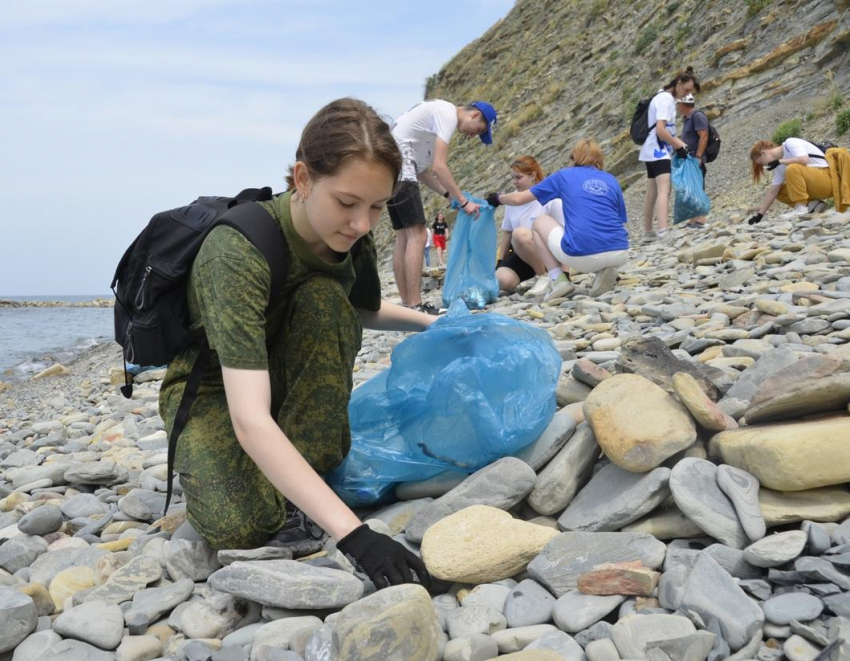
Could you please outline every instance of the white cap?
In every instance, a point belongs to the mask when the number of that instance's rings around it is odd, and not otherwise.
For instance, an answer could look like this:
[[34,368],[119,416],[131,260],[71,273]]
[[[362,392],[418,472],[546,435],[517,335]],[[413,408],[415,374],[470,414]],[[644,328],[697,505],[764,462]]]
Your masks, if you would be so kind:
[[693,95],[693,94],[689,93],[684,97],[676,100],[679,102],[688,105],[695,105],[695,99]]

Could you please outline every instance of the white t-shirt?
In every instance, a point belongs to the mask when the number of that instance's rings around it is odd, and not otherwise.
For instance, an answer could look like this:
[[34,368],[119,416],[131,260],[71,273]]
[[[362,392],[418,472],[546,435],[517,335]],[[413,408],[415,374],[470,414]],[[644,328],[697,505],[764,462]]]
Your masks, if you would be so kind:
[[432,245],[432,233],[430,229],[431,228],[426,227],[426,242],[425,247],[426,249],[431,247]]
[[[801,156],[816,155],[825,156],[824,152],[812,144],[804,140],[797,138],[789,138],[782,144],[783,150],[783,159],[794,158]],[[773,186],[782,185],[785,181],[787,164],[781,164],[775,169],[773,179]],[[825,158],[810,158],[807,167],[824,168],[829,167]]]
[[535,219],[539,216],[544,214],[552,217],[561,224],[565,223],[562,208],[562,201],[559,199],[553,199],[544,206],[535,200],[526,204],[518,206],[505,206],[505,215],[501,227],[502,231],[508,231],[512,232],[519,228],[524,227],[530,229]]
[[442,100],[429,100],[418,104],[400,116],[392,126],[392,133],[400,148],[403,158],[402,180],[410,180],[411,170],[413,174],[424,171],[433,164],[436,142],[437,137],[448,143],[457,129],[458,122],[456,105]]
[[676,103],[672,94],[661,89],[652,100],[649,106],[648,119],[650,131],[640,151],[639,162],[651,162],[671,159],[673,149],[672,146],[663,141],[659,141],[656,131],[656,125],[659,120],[665,120],[667,131],[673,136],[677,135],[675,122],[676,114]]

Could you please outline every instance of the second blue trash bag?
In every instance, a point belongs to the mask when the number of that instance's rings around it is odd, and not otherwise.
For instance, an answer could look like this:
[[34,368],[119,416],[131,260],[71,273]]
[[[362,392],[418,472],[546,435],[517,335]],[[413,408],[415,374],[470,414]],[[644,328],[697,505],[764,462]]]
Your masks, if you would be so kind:
[[352,443],[346,460],[327,475],[327,481],[349,506],[374,505],[391,497],[396,483],[425,479],[447,470],[471,473],[504,456],[514,454],[538,438],[555,414],[555,392],[562,361],[547,331],[499,314],[470,314],[463,302],[458,301],[426,331],[409,337],[394,349],[391,367],[353,391],[349,409]]
[[671,179],[675,194],[674,223],[677,224],[696,217],[707,215],[711,208],[711,203],[703,187],[703,178],[699,165],[699,161],[694,157],[689,155],[685,160],[673,155]]
[[443,287],[443,303],[447,307],[458,298],[462,299],[470,309],[480,309],[498,298],[499,286],[495,274],[495,260],[497,249],[497,237],[494,219],[494,208],[488,205],[485,200],[473,197],[464,191],[466,197],[481,206],[479,219],[475,219],[460,209],[453,227],[449,249],[447,269]]

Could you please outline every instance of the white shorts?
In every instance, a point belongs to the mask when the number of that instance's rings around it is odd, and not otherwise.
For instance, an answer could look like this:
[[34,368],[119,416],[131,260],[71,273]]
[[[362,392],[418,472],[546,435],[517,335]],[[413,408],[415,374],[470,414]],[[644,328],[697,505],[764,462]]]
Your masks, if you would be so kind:
[[583,256],[569,256],[563,250],[561,244],[564,234],[564,228],[556,225],[550,232],[547,238],[547,246],[552,255],[563,265],[582,273],[592,273],[610,267],[621,267],[627,260],[628,250],[618,250]]

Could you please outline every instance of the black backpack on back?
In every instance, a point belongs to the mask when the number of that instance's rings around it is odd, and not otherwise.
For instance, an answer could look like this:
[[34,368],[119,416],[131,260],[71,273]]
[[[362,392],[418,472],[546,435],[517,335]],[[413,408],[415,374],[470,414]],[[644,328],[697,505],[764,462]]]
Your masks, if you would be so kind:
[[124,254],[118,265],[111,286],[116,298],[114,309],[115,339],[122,346],[125,365],[125,384],[120,390],[127,399],[132,396],[132,383],[125,364],[164,365],[193,343],[203,347],[193,366],[177,412],[169,440],[168,455],[168,485],[165,512],[171,499],[174,456],[178,439],[187,421],[211,352],[205,337],[193,337],[190,332],[187,286],[192,265],[206,237],[214,227],[225,225],[237,229],[264,255],[271,272],[271,301],[275,301],[281,292],[286,272],[286,245],[282,231],[270,214],[255,202],[270,200],[273,192],[267,187],[260,189],[246,189],[234,197],[200,197],[189,205],[155,214]]
[[[722,142],[718,132],[714,126],[709,121],[708,126],[708,142],[704,154],[706,164],[713,162],[719,154]],[[702,111],[694,111],[704,114]]]
[[630,135],[633,141],[637,145],[643,145],[649,135],[650,129],[648,125],[648,114],[650,104],[654,96],[639,101],[633,114],[630,129]]

